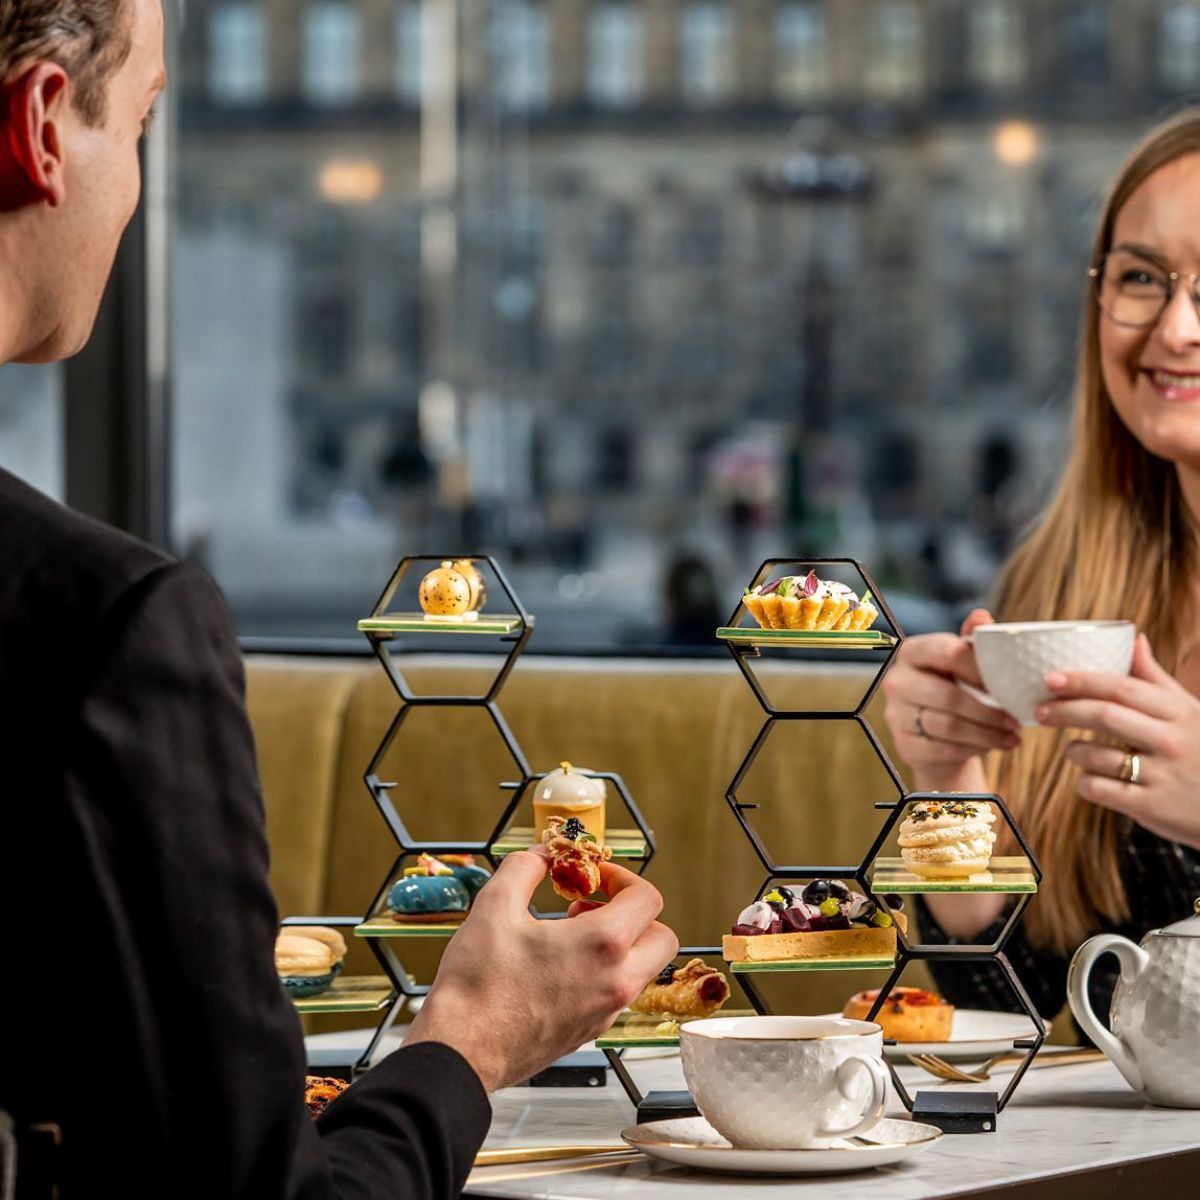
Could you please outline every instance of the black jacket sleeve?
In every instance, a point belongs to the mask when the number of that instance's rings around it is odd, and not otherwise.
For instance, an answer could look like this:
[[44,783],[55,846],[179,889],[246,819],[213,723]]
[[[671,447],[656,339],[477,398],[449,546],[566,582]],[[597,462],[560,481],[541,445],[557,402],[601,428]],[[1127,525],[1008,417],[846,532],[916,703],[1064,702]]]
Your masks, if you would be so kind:
[[[447,1197],[458,1195],[490,1120],[490,1107],[480,1081],[462,1057],[445,1045],[425,1044],[401,1050],[372,1069],[313,1123],[303,1104],[304,1051],[298,1019],[273,970],[273,946],[278,920],[267,879],[268,856],[252,735],[243,705],[244,682],[239,650],[223,599],[205,574],[185,564],[168,563],[146,574],[108,614],[101,662],[84,695],[67,784],[68,801],[87,828],[107,917],[112,924],[149,1087],[157,1091],[164,1159],[177,1165],[169,1186],[173,1195],[240,1198]],[[143,1129],[122,1157],[122,1174],[154,1159]],[[74,1163],[94,1184],[103,1163]]]

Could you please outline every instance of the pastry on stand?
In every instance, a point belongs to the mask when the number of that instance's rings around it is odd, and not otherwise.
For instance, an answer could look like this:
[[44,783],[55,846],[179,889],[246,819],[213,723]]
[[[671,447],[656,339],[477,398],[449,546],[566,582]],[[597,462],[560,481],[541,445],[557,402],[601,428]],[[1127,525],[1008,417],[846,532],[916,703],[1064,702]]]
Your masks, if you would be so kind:
[[563,761],[556,770],[548,772],[536,786],[533,798],[534,827],[537,839],[541,840],[549,828],[550,817],[559,817],[565,822],[575,817],[599,843],[604,843],[606,835],[606,807],[607,789],[604,781],[587,775],[567,761]]
[[275,966],[283,987],[293,999],[300,999],[320,995],[328,991],[341,970],[346,951],[345,941],[337,930],[326,926],[291,926],[277,936],[274,953]]
[[466,917],[472,898],[467,884],[455,877],[454,869],[428,854],[420,854],[416,865],[405,869],[402,877],[389,890],[386,903],[394,920],[406,924],[461,922]]
[[420,606],[427,617],[440,620],[465,621],[475,620],[487,600],[487,588],[482,576],[470,559],[446,560],[424,576],[419,587],[418,598]]
[[852,891],[837,880],[811,880],[799,894],[787,887],[777,887],[741,912],[730,933],[723,937],[722,955],[729,962],[769,962],[812,959],[889,958],[896,954],[896,923],[906,929],[903,912],[894,918],[864,895]]
[[747,591],[743,596],[743,604],[762,628],[813,631],[861,631],[870,628],[879,614],[869,591],[860,598],[849,586],[836,581],[821,580],[812,570],[806,576],[786,575]]
[[632,1011],[647,1014],[659,1014],[679,1018],[697,1018],[711,1016],[723,1006],[730,996],[730,985],[721,970],[706,965],[701,958],[693,958],[684,966],[678,968],[669,963],[657,978],[646,985],[629,1007]]
[[899,827],[899,844],[904,865],[912,873],[931,879],[963,878],[987,871],[996,837],[992,827],[997,817],[990,804],[982,801],[948,798],[944,800],[924,800],[913,803]]

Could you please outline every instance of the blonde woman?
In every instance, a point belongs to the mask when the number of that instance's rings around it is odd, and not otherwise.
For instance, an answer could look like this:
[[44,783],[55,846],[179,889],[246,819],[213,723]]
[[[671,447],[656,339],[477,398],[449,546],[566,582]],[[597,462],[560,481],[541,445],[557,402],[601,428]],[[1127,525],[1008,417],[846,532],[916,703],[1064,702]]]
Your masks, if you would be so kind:
[[[935,634],[908,639],[885,681],[886,717],[916,790],[996,790],[1010,805],[1046,869],[1043,886],[1009,945],[1009,956],[1041,1013],[1053,1016],[1064,1003],[1067,964],[1074,947],[1096,932],[1115,929],[1133,937],[1188,914],[1200,889],[1200,663],[1198,628],[1200,496],[1200,109],[1190,110],[1152,131],[1119,172],[1101,214],[1090,263],[1068,460],[1056,496],[1001,572],[994,605],[998,620],[1129,618],[1140,628],[1130,677],[1076,671],[1045,680],[1054,698],[1036,710],[1040,728],[1028,729],[972,700],[956,682],[979,683],[972,651],[964,636]],[[929,897],[920,914],[928,941],[990,941],[1006,915],[1005,897],[979,895],[959,898]],[[1014,999],[995,971],[967,965],[942,969],[938,983],[958,1004],[1012,1009]],[[1096,1011],[1107,1011],[1116,964],[1107,978],[1094,972]],[[979,609],[963,624],[962,635],[994,618]],[[1130,780],[1131,751],[1137,754],[1138,776]]]

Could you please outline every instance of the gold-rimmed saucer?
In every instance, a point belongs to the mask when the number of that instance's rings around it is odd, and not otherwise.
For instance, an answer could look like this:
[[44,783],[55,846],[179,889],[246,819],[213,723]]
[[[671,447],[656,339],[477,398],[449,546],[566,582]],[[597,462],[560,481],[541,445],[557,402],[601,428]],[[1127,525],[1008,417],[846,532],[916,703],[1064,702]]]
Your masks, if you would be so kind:
[[850,1139],[837,1139],[827,1147],[792,1150],[765,1150],[734,1147],[701,1117],[665,1120],[630,1126],[620,1134],[628,1145],[656,1159],[696,1169],[745,1174],[798,1175],[844,1173],[893,1164],[925,1150],[944,1135],[936,1127],[906,1120],[884,1119],[866,1133]]

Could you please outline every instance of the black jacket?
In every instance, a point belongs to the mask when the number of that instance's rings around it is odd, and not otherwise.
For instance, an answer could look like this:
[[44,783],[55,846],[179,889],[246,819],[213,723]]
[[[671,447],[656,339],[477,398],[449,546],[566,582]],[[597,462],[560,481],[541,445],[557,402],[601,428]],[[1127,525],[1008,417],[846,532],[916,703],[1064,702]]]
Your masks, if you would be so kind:
[[63,1200],[108,1195],[224,1198],[439,1197],[457,1195],[491,1118],[486,1095],[469,1065],[450,1048],[432,1043],[397,1052],[372,1069],[314,1124],[303,1107],[304,1054],[299,1021],[272,968],[277,915],[267,880],[268,857],[252,734],[244,711],[241,656],[224,602],[206,574],[57,504],[0,470],[0,880],[3,884],[0,1005],[0,1106],[21,1124],[55,1122],[64,1134],[59,1159]]

